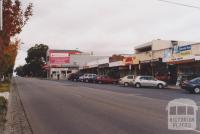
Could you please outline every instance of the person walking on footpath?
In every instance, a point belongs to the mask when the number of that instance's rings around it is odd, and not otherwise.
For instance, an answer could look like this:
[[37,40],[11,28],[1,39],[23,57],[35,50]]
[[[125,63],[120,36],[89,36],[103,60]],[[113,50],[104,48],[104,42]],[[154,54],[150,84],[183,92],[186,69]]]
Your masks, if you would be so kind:
[[58,74],[57,77],[58,80],[60,80],[60,74]]

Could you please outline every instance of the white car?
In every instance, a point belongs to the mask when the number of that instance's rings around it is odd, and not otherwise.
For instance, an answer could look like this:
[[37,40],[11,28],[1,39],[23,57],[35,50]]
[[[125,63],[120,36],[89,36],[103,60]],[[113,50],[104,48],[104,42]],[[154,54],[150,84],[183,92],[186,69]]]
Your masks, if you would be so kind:
[[83,82],[84,76],[83,75],[79,77],[79,81],[82,82]]
[[134,84],[136,88],[145,87],[156,87],[160,89],[165,88],[163,87],[167,87],[167,83],[163,81],[158,80],[155,78],[151,76],[137,76],[134,82]]
[[134,75],[130,75],[126,76],[122,78],[119,79],[119,84],[121,85],[125,85],[123,86],[127,87],[131,85],[134,85],[134,81],[135,77]]
[[83,81],[87,83],[90,82],[94,82],[96,77],[98,76],[95,74],[84,74],[83,77]]

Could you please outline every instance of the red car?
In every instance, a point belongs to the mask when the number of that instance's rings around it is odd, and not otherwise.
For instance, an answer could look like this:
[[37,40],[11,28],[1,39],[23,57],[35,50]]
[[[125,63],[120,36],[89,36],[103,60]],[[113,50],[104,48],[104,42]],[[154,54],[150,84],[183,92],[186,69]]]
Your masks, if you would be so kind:
[[118,83],[118,79],[114,79],[108,76],[99,76],[96,78],[96,82],[100,84],[104,83],[109,84],[117,84]]

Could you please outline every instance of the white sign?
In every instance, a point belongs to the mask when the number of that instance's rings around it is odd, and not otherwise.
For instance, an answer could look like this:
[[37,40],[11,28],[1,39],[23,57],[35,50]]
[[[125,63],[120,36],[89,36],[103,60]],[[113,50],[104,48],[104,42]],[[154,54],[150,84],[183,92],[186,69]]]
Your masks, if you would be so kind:
[[122,62],[124,61],[116,61],[118,62],[113,62],[109,63],[109,67],[116,67],[120,66],[124,66],[126,65]]
[[51,53],[51,57],[56,57],[54,58],[58,57],[57,58],[65,57],[69,57],[69,54],[67,53]]

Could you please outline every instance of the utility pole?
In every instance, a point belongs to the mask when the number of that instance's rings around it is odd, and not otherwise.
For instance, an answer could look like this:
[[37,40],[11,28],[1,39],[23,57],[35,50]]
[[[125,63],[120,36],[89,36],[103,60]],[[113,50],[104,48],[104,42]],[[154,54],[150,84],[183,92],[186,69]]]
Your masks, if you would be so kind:
[[3,0],[0,0],[0,31],[4,30],[3,29]]

